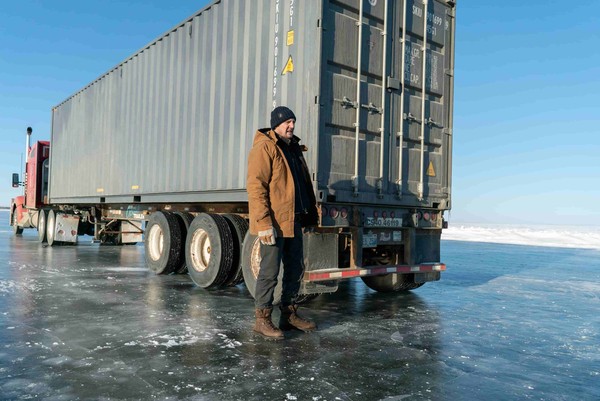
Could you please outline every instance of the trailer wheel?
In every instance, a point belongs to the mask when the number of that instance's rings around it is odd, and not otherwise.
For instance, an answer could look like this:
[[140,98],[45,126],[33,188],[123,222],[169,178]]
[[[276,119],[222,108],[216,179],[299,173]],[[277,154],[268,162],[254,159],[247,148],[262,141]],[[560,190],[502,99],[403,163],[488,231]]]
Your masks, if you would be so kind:
[[60,244],[60,242],[55,240],[56,222],[56,211],[52,209],[48,211],[46,222],[46,239],[49,246],[55,246]]
[[[245,285],[252,297],[255,298],[256,283],[260,267],[261,258],[260,249],[260,241],[258,236],[252,234],[248,231],[243,242],[242,253],[242,268]],[[278,281],[274,291],[274,297],[273,304],[279,304],[281,300],[282,288],[283,269],[281,268],[277,279]]]
[[39,212],[37,228],[38,232],[38,239],[40,243],[44,243],[46,240],[46,230],[47,214],[47,210],[43,209],[40,209]]
[[217,214],[200,213],[195,217],[190,226],[187,234],[185,250],[188,272],[195,284],[203,288],[210,288],[222,286],[230,275],[233,264],[233,253],[234,245],[231,231],[225,218]]
[[13,233],[16,235],[21,235],[23,232],[23,227],[18,226],[18,222],[17,211],[18,210],[14,209],[12,215],[12,219],[11,223],[13,228]]
[[235,214],[224,214],[223,216],[227,221],[233,236],[234,246],[234,250],[233,254],[234,258],[232,269],[230,275],[224,284],[226,286],[235,286],[244,281],[242,268],[241,257],[243,242],[249,227],[248,222],[240,216]]
[[418,283],[406,282],[401,274],[392,273],[387,275],[361,277],[364,283],[370,288],[379,292],[406,292],[420,287],[425,283]]
[[168,274],[174,271],[181,263],[182,254],[181,249],[182,236],[180,227],[176,216],[169,212],[158,211],[151,214],[147,222],[144,241],[145,245],[145,256],[146,262],[150,270],[157,274]]
[[187,233],[191,224],[195,217],[191,213],[185,212],[175,212],[174,214],[178,219],[181,231],[182,240],[181,243],[182,260],[180,266],[175,269],[175,273],[179,274],[183,274],[188,273],[188,270],[185,258],[185,249]]

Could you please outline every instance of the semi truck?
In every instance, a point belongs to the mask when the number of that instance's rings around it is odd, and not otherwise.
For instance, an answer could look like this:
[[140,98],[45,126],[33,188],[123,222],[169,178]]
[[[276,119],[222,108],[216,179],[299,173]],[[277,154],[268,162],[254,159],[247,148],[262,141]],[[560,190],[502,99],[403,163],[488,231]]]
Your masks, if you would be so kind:
[[187,273],[198,286],[209,288],[245,284],[252,296],[260,264],[259,240],[248,232],[248,201],[245,185],[248,154],[255,130],[268,124],[271,109],[281,104],[293,109],[297,117],[296,134],[301,137],[318,204],[319,224],[313,231],[304,233],[304,273],[300,295],[303,300],[337,290],[339,280],[359,277],[374,291],[401,292],[415,289],[427,282],[439,280],[446,267],[440,260],[440,237],[451,202],[454,70],[455,0],[222,0],[213,2],[146,45],[53,108],[50,141],[29,141],[33,131],[28,128],[25,178],[13,173],[13,186],[24,185],[24,194],[11,201],[10,222],[17,235],[27,228],[37,228],[39,242],[52,246],[77,243],[79,236],[89,235],[102,245],[123,245],[143,242],[147,267],[157,274]]

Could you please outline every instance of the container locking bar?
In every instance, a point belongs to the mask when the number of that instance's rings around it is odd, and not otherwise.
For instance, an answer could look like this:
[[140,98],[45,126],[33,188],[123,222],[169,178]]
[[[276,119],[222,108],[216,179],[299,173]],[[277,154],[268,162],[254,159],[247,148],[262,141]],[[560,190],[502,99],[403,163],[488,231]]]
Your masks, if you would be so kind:
[[[382,197],[383,192],[384,170],[385,140],[386,136],[385,131],[385,121],[386,115],[385,111],[386,105],[386,85],[385,83],[387,75],[387,55],[388,45],[387,41],[388,21],[388,0],[385,0],[384,5],[384,22],[383,29],[381,33],[382,37],[382,70],[381,93],[381,123],[379,131],[380,133],[380,155],[379,159],[380,163],[380,169],[379,178],[377,181],[377,187],[378,197]],[[387,149],[392,149],[390,145]]]
[[[402,28],[402,36],[401,40],[402,44],[401,59],[401,64],[402,68],[400,82],[401,89],[400,104],[400,109],[403,115],[406,116],[404,113],[405,91],[406,59],[405,61],[406,47],[406,30],[408,5],[408,1],[404,1],[404,6]],[[404,120],[401,120],[399,130],[396,134],[399,142],[398,151],[398,175],[396,183],[397,197],[401,199],[403,192],[403,154],[404,132]]]
[[358,103],[353,101],[347,97],[345,95],[342,100],[336,99],[335,100],[340,102],[341,106],[346,109],[351,108],[358,108]]
[[426,121],[426,124],[430,126],[442,129],[444,128],[443,124],[437,122],[430,117],[428,117]]
[[362,104],[361,107],[368,110],[369,114],[384,114],[383,110],[383,106],[382,108],[379,108],[371,102],[368,104]]
[[[361,96],[362,57],[362,43],[363,21],[363,1],[360,0],[359,14],[357,23],[358,29],[357,69],[356,84],[356,96],[357,102],[360,102]],[[355,150],[354,171],[354,175],[352,178],[353,196],[358,196],[359,182],[359,155],[360,149],[359,145],[360,125],[360,108],[356,107],[356,119],[354,124],[355,128]]]
[[[422,88],[421,111],[421,121],[425,121],[426,87],[426,68],[427,38],[427,27],[428,5],[428,0],[423,0],[424,9],[423,14],[423,33],[422,56]],[[425,130],[426,124],[421,124],[421,139],[420,166],[420,178],[418,186],[418,200],[422,202],[424,195],[424,167],[425,145]]]
[[410,112],[408,113],[403,115],[403,118],[408,121],[413,122],[420,124],[422,123],[422,121],[416,117],[411,113]]

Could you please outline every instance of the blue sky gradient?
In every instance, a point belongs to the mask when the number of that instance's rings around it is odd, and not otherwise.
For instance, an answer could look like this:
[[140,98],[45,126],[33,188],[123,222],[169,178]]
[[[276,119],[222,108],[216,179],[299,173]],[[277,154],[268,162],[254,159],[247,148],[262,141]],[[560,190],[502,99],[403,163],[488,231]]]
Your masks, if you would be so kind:
[[[503,2],[460,0],[457,6],[457,26],[453,171],[453,206],[449,222],[584,225],[600,226],[600,101],[600,53],[597,45],[600,41],[600,2],[591,0],[575,2],[507,0]],[[20,158],[24,151],[24,133],[27,126],[34,127],[34,140],[49,139],[51,108],[196,11],[207,5],[208,1],[179,0],[170,2],[152,0],[114,1],[24,1],[3,3],[0,54],[0,173],[6,183],[0,187],[0,205],[6,205],[21,191],[10,188],[10,173],[20,171]]]

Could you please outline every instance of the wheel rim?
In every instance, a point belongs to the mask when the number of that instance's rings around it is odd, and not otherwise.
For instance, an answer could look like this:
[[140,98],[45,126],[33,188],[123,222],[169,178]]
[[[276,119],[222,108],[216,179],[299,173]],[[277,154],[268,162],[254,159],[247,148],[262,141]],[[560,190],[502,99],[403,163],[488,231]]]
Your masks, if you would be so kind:
[[260,238],[256,238],[253,244],[252,249],[250,261],[250,267],[253,277],[257,280],[260,269],[260,264],[262,259],[260,251]]
[[46,227],[45,226],[45,214],[42,210],[39,215],[38,226],[38,231],[41,232],[45,231]]
[[148,241],[149,249],[148,248],[150,258],[154,261],[159,260],[163,252],[164,246],[164,236],[163,231],[158,224],[154,224],[151,228],[148,235],[149,237]]
[[46,234],[48,243],[52,243],[54,239],[54,222],[55,218],[54,213],[53,211],[50,211],[48,215],[47,224],[46,229],[47,227]]
[[211,254],[212,250],[211,246],[211,242],[207,232],[202,229],[197,229],[193,234],[191,242],[190,251],[192,261],[192,265],[193,269],[199,272],[203,272],[207,269],[210,262]]
[[37,231],[38,229],[38,238],[40,242],[44,242],[46,239],[46,214],[44,210],[40,210],[38,220]]

